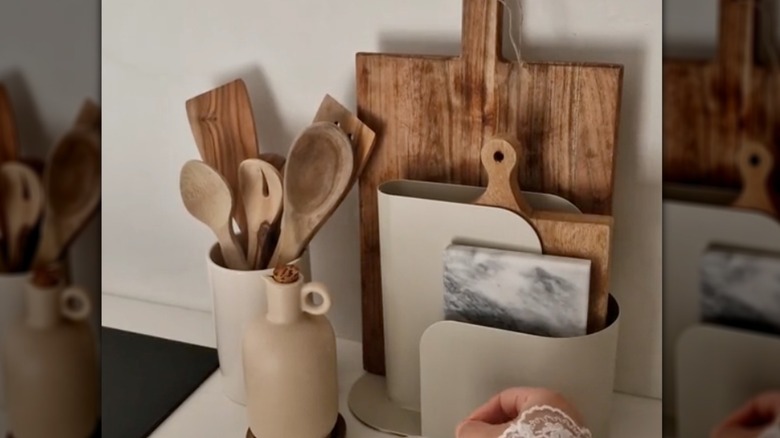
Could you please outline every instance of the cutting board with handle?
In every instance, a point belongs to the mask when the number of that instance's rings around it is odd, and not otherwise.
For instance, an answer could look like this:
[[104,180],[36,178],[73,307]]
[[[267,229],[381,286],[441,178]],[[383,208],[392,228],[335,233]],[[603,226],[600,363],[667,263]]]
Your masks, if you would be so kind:
[[384,363],[381,282],[377,209],[377,186],[386,180],[407,179],[479,186],[485,180],[480,163],[479,152],[483,142],[497,133],[510,133],[525,145],[520,182],[523,189],[563,196],[586,213],[610,214],[612,207],[614,156],[618,126],[623,68],[618,65],[586,63],[507,62],[501,57],[502,7],[498,0],[463,0],[462,54],[454,57],[419,56],[359,53],[356,58],[358,117],[377,132],[377,145],[360,181],[362,299],[364,368],[371,373],[384,374]]
[[482,162],[489,176],[489,182],[484,194],[475,201],[476,204],[506,208],[522,216],[531,223],[540,238],[543,253],[549,255],[590,260],[591,266],[587,331],[593,333],[605,327],[607,317],[609,290],[609,270],[613,220],[611,216],[534,211],[524,199],[517,181],[518,166],[520,162],[517,151],[521,149],[509,137],[496,137],[484,146],[481,154]]
[[758,8],[767,0],[720,0],[720,29],[718,53],[715,59],[703,61],[664,60],[664,87],[664,147],[663,168],[665,182],[702,185],[725,188],[739,188],[741,182],[738,155],[739,149],[747,137],[773,145],[779,140],[776,133],[773,141],[772,136],[780,127],[780,111],[773,114],[772,109],[780,99],[780,72],[757,64],[755,60]]

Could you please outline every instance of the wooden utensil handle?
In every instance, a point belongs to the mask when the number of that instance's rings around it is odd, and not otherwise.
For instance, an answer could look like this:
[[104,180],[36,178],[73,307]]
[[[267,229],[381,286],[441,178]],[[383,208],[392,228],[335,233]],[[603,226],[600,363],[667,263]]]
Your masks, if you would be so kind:
[[528,219],[532,213],[531,207],[525,200],[520,190],[518,181],[517,156],[518,147],[515,140],[508,137],[498,137],[491,140],[482,147],[481,152],[482,163],[488,175],[488,185],[485,191],[475,203],[480,205],[495,206],[509,209]]
[[747,140],[740,149],[738,155],[738,161],[743,182],[742,192],[734,204],[735,207],[753,209],[765,212],[776,217],[778,213],[770,194],[769,185],[774,163],[774,157],[767,147],[755,141]]
[[498,0],[463,0],[462,47],[462,57],[468,63],[475,63],[480,65],[493,63],[495,60],[502,59],[502,43],[503,9]]

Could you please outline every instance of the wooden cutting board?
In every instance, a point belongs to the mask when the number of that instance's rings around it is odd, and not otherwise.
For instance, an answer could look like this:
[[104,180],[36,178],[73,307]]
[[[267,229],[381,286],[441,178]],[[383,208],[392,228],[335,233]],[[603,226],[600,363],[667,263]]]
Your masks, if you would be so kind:
[[[755,63],[758,8],[762,0],[720,0],[720,29],[718,53],[716,59],[704,61],[664,60],[664,149],[663,168],[665,182],[701,185],[726,188],[739,188],[741,181],[738,160],[738,150],[746,138],[776,146],[780,140],[780,112],[772,113],[772,106],[780,108],[780,73]],[[777,145],[772,152],[777,157]]]
[[376,186],[389,179],[408,179],[474,185],[484,184],[485,179],[480,162],[480,149],[484,141],[499,133],[508,133],[526,145],[521,165],[520,184],[524,189],[558,195],[570,200],[585,213],[610,214],[612,207],[614,160],[620,106],[623,68],[619,65],[583,63],[507,62],[501,57],[502,7],[498,0],[463,0],[462,55],[454,57],[419,56],[359,53],[356,58],[358,117],[377,133],[377,145],[360,181],[362,302],[364,367],[369,373],[384,374],[384,350]]

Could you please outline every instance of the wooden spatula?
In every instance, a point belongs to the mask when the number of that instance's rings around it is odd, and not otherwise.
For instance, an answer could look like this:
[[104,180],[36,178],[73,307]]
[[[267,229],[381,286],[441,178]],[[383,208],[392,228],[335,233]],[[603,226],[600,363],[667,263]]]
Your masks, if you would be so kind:
[[[203,161],[225,177],[233,193],[238,193],[238,168],[244,160],[258,157],[258,146],[254,120],[251,104],[245,84],[242,79],[238,79],[190,99],[186,103],[186,109],[194,138]],[[237,202],[233,217],[244,237],[247,229],[246,217],[242,203]]]
[[18,159],[19,152],[17,128],[13,110],[9,96],[4,86],[0,83],[0,163]]
[[374,146],[376,137],[375,133],[356,116],[332,97],[326,94],[314,118],[314,122],[332,122],[341,128],[347,135],[353,147],[355,162],[355,170],[353,173],[353,182],[357,180],[368,162]]
[[277,266],[288,263],[298,257],[316,233],[333,213],[349,189],[354,167],[354,156],[351,142],[342,129],[330,122],[319,122],[311,125],[297,138],[289,151],[284,179],[284,203],[280,238],[269,266]]
[[743,184],[742,192],[732,206],[756,210],[764,212],[774,217],[778,217],[778,210],[772,198],[769,186],[774,164],[774,157],[767,147],[757,141],[746,140],[738,153],[738,164],[742,178]]
[[507,137],[498,137],[486,142],[481,151],[481,159],[488,176],[488,186],[484,194],[474,202],[478,204],[500,207],[514,211],[528,220],[534,226],[541,241],[544,254],[591,260],[591,277],[588,312],[588,333],[603,329],[606,323],[609,288],[609,267],[613,219],[609,216],[546,212],[534,212],[523,198],[518,184],[517,153],[519,148],[514,140]]

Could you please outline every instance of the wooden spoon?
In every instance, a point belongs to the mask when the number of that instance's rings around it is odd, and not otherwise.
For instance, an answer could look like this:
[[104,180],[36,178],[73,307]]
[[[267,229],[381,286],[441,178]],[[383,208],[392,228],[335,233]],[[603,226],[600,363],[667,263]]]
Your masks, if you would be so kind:
[[767,147],[757,141],[747,140],[740,149],[737,157],[743,184],[742,192],[732,206],[740,208],[752,209],[764,212],[774,217],[778,217],[778,211],[770,195],[769,185],[774,163],[774,157]]
[[79,126],[71,130],[50,153],[43,178],[46,202],[41,239],[35,258],[34,266],[46,265],[60,260],[63,253],[88,222],[90,218],[96,211],[100,200],[101,172],[100,140],[98,134],[93,130]]
[[235,208],[233,194],[225,178],[209,165],[197,160],[190,160],[183,166],[180,176],[180,188],[182,199],[186,208],[191,215],[212,229],[217,238],[227,268],[241,270],[245,270],[249,268],[232,226],[232,218]]
[[9,96],[4,86],[0,83],[0,163],[11,161],[18,159],[19,150],[18,141],[18,133],[14,115]]
[[303,131],[293,144],[288,154],[284,180],[284,202],[279,241],[269,266],[277,266],[288,263],[298,257],[316,233],[333,213],[349,188],[355,166],[352,145],[345,132],[331,122],[319,122],[311,125]]
[[[238,170],[240,163],[246,159],[258,157],[258,144],[253,113],[246,86],[242,79],[238,79],[190,99],[185,104],[192,132],[203,162],[209,165],[224,176],[233,193],[238,193]],[[237,203],[233,216],[243,236],[247,234],[246,216],[241,203]]]
[[4,189],[2,195],[3,210],[6,211],[3,230],[8,246],[8,265],[11,271],[22,269],[23,250],[26,236],[38,223],[44,203],[44,197],[42,185],[35,171],[23,164],[16,162],[8,162],[0,165],[0,177],[3,181]]
[[[259,159],[250,159],[242,162],[239,168],[239,188],[247,217],[248,246],[247,259],[250,269],[260,269],[260,253],[259,248],[263,248],[270,229],[277,221],[281,212],[283,197],[283,192],[281,175],[274,165]],[[259,233],[263,224],[267,225],[263,234]]]

